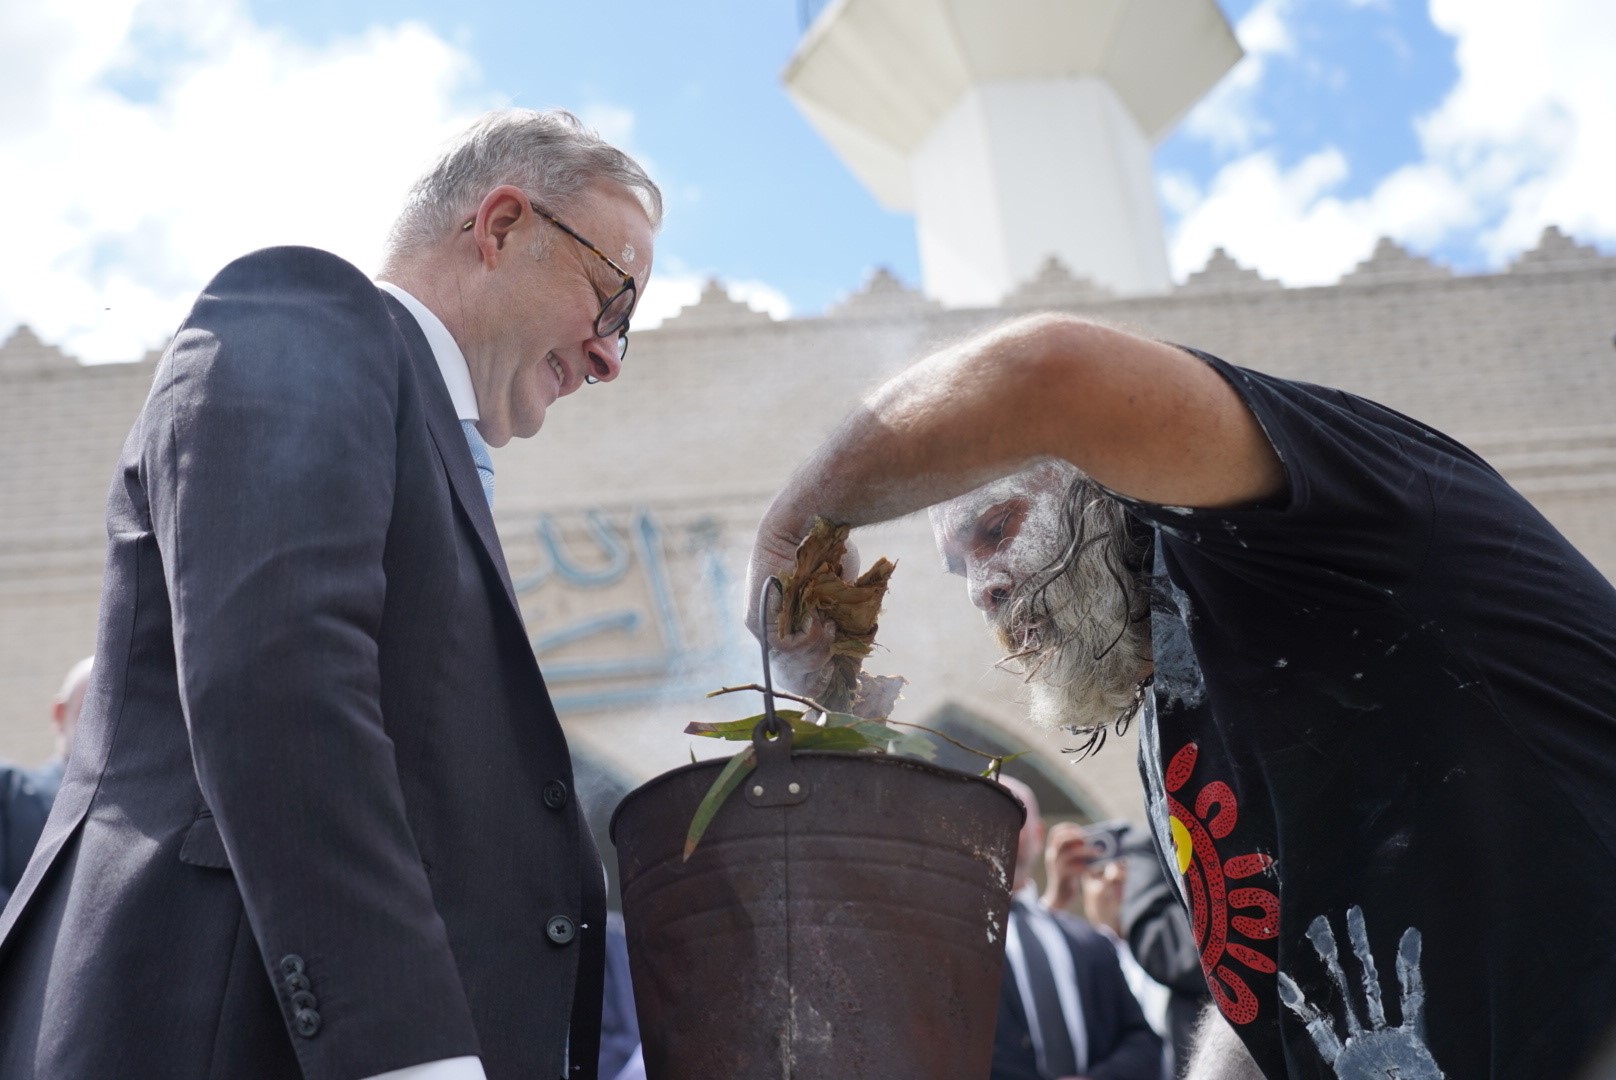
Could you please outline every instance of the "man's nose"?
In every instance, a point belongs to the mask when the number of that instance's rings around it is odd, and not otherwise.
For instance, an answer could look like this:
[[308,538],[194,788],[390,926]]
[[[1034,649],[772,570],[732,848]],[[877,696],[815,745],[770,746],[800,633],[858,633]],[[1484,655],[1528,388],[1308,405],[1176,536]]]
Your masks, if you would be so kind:
[[994,615],[1010,598],[1012,591],[1012,584],[1007,575],[997,573],[973,579],[968,585],[973,604],[989,616]]
[[616,333],[607,337],[598,337],[587,343],[585,349],[589,380],[593,382],[608,382],[614,380],[621,372],[622,362],[619,352],[620,340]]

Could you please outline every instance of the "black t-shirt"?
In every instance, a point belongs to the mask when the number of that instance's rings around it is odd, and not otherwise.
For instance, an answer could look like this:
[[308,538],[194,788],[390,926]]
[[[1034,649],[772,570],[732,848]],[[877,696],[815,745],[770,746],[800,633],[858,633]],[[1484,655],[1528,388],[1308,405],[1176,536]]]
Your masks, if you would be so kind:
[[1213,996],[1269,1076],[1547,1080],[1570,1077],[1616,1015],[1616,589],[1477,455],[1424,425],[1345,392],[1264,376],[1204,356],[1248,402],[1284,463],[1289,491],[1272,505],[1235,510],[1193,510],[1123,501],[1157,529],[1157,562],[1182,615],[1155,614],[1156,701],[1142,725],[1141,762],[1165,859],[1176,864]]

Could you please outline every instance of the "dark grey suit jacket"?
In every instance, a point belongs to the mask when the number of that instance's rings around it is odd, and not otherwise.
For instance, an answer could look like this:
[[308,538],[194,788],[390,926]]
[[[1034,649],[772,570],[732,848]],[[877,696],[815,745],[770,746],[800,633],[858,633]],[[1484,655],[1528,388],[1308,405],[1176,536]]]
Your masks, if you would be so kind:
[[[1094,1080],[1159,1080],[1162,1070],[1162,1047],[1125,980],[1113,944],[1087,923],[1062,913],[1053,913],[1072,954],[1089,1048],[1089,1067],[1083,1075]],[[991,1080],[1047,1080],[1039,1070],[1025,1008],[1008,959],[1003,965],[998,1018],[996,1026]]]
[[4,906],[24,871],[39,838],[61,780],[63,761],[54,759],[33,770],[7,764],[0,764],[0,907]]
[[96,656],[72,762],[38,849],[0,921],[0,1078],[307,1078],[350,1080],[425,1061],[479,1053],[491,1078],[559,1078],[570,1028],[572,1077],[595,1073],[605,906],[601,865],[575,799],[568,751],[524,631],[488,508],[440,372],[415,321],[352,266],[322,251],[278,247],[237,260],[208,285],[159,364],[150,397],[123,450],[108,504],[109,547]]

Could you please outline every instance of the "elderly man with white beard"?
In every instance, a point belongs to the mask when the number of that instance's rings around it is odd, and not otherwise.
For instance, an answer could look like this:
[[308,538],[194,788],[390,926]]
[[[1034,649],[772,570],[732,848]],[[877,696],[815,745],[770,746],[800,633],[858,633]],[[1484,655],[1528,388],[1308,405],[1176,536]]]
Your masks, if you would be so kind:
[[[1263,375],[1197,352],[1066,316],[1017,320],[914,365],[874,392],[794,474],[761,522],[751,565],[752,597],[765,577],[783,570],[816,517],[862,526],[931,507],[941,550],[1035,687],[1034,719],[1091,737],[1137,719],[1146,799],[1159,853],[1187,908],[1220,1021],[1194,1066],[1196,1080],[1245,1076],[1367,1078],[1572,1077],[1616,1013],[1616,924],[1606,917],[1616,844],[1616,591],[1540,514],[1471,451],[1422,423],[1345,392]],[[780,641],[786,677],[813,691],[828,660],[826,626]],[[1549,903],[1525,867],[1550,868],[1556,896]]]

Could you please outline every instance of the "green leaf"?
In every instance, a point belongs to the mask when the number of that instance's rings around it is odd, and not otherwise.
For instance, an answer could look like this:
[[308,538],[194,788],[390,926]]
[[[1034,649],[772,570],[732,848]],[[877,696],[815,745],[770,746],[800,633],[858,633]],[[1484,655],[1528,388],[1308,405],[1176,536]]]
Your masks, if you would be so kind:
[[909,755],[933,763],[938,756],[935,741],[923,734],[915,733],[894,733],[889,748],[889,752]]
[[879,744],[884,752],[906,754],[928,761],[936,761],[937,751],[934,741],[926,735],[893,726],[879,719],[868,719],[845,713],[829,713],[826,718],[826,728],[852,729],[863,735],[873,744]]
[[810,726],[803,730],[794,725],[793,752],[800,750],[848,750],[855,751],[868,750],[885,751],[887,740],[885,736],[874,738],[857,729]]
[[683,861],[688,861],[711,822],[720,808],[755,765],[755,750],[750,747],[730,758],[698,806],[690,824],[683,852]]
[[[713,723],[691,722],[684,730],[686,734],[736,741],[750,741],[755,725],[763,718],[763,714],[738,720]],[[816,727],[810,722],[802,722],[803,712],[796,710],[782,710],[776,710],[776,715],[792,724],[794,733],[802,732],[803,726]]]
[[834,712],[824,713],[824,722],[826,727],[845,727],[870,722],[864,718],[850,713]]

